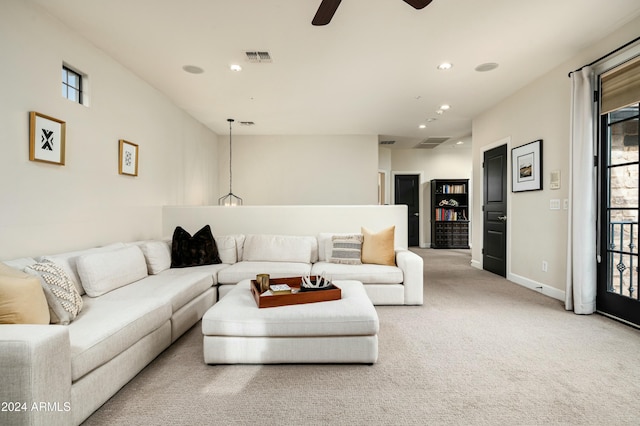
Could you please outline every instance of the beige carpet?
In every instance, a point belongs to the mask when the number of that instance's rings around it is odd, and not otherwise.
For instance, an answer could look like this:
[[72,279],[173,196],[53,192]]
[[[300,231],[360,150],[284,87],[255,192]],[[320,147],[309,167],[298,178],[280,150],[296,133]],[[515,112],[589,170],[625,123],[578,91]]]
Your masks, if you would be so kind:
[[91,417],[87,420],[86,425],[271,425],[551,425],[640,425],[640,331],[598,315],[579,316],[566,312],[560,302],[514,284],[494,275],[471,268],[469,251],[418,250],[425,260],[425,305],[420,307],[377,307],[381,325],[379,336],[379,362],[374,365],[336,365],[206,366],[202,360],[202,338],[198,324],[161,355]]

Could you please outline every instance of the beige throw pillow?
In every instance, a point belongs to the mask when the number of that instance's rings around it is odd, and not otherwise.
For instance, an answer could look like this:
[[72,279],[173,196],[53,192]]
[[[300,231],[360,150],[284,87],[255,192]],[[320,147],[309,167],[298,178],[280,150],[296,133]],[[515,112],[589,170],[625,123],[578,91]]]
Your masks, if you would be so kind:
[[395,266],[394,234],[395,230],[395,225],[375,233],[372,232],[366,228],[362,227],[361,231],[363,235],[362,254],[362,263],[377,264],[384,265]]
[[4,263],[0,263],[0,324],[49,324],[50,318],[46,299],[42,287],[38,278],[5,265]]

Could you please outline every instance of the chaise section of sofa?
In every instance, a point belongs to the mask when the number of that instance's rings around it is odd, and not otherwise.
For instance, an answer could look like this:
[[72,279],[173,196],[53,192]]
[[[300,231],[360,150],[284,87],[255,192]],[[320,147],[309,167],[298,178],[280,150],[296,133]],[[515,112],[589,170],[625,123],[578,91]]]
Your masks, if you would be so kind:
[[[117,244],[104,248],[45,256],[39,259],[61,265],[79,292],[90,292],[82,296],[82,310],[69,325],[0,325],[0,376],[8,378],[7,385],[0,386],[0,400],[24,403],[29,410],[0,414],[0,424],[25,425],[80,424],[183,333],[196,323],[216,301],[215,276],[225,265],[207,265],[170,270],[170,245],[166,242],[153,241],[130,244]],[[19,268],[35,263],[36,259],[22,259],[6,263]],[[41,402],[51,404],[43,410],[34,410],[30,407]]]

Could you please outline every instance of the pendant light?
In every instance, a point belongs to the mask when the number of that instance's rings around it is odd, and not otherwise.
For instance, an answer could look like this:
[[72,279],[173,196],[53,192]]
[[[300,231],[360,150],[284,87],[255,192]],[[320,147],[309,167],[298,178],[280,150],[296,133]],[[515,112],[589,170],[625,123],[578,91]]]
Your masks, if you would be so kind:
[[229,123],[229,193],[218,200],[218,204],[222,206],[238,206],[243,204],[243,199],[233,194],[232,189],[232,124],[234,121],[234,119],[226,119]]

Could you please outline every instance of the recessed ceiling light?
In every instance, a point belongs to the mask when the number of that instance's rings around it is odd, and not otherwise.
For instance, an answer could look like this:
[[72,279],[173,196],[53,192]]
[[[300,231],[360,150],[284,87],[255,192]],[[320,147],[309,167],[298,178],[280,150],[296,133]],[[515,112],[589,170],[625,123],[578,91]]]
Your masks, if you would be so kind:
[[419,127],[421,129],[425,129],[427,126],[424,124],[420,124]]
[[455,144],[460,145],[464,144],[464,142],[463,141],[459,141]]
[[445,112],[441,109],[439,110],[438,110],[435,112],[439,115],[441,115]]
[[442,63],[437,66],[437,69],[442,70],[448,70],[452,68],[453,64],[446,62]]
[[444,111],[448,110],[450,109],[450,105],[446,104],[444,104],[440,106],[440,109]]
[[496,69],[499,65],[499,64],[489,62],[491,63],[484,63],[477,66],[476,66],[475,70],[478,72],[485,72],[490,71]]
[[230,66],[230,70],[237,72],[241,71],[242,69],[243,68],[239,65],[237,64],[233,64],[231,65]]
[[192,74],[200,74],[204,72],[204,70],[200,67],[193,65],[186,65],[181,68],[184,70],[184,71]]

